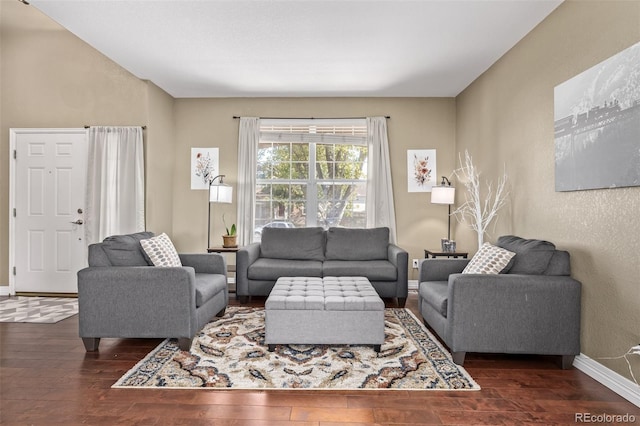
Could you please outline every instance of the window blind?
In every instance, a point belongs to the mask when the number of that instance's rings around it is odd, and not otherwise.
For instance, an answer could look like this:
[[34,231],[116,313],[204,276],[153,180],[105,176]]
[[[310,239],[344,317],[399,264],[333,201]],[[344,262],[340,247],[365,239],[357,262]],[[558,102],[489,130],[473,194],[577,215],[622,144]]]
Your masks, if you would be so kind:
[[262,120],[260,128],[260,141],[267,142],[308,143],[321,143],[359,145],[366,145],[367,129],[365,120]]

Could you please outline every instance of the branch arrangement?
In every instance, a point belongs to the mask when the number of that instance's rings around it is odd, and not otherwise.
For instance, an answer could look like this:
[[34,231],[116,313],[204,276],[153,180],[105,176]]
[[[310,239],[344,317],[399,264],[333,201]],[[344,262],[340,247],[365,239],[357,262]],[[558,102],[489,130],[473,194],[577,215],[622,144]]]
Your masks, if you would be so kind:
[[477,232],[478,244],[479,249],[484,241],[484,235],[492,221],[496,218],[498,211],[506,204],[508,193],[506,186],[507,176],[505,170],[494,190],[492,182],[486,182],[486,190],[483,198],[481,192],[480,174],[475,166],[469,153],[465,150],[464,162],[459,156],[461,167],[455,170],[454,174],[459,182],[463,184],[466,190],[465,195],[465,202],[461,205],[452,213],[460,223],[467,222],[471,228]]
[[614,357],[602,357],[596,359],[613,359],[611,360],[619,359],[624,359],[628,366],[629,372],[634,382],[639,385],[638,381],[635,376],[633,372],[631,364],[627,356],[632,355],[640,355],[640,344],[632,347],[624,354],[620,356]]

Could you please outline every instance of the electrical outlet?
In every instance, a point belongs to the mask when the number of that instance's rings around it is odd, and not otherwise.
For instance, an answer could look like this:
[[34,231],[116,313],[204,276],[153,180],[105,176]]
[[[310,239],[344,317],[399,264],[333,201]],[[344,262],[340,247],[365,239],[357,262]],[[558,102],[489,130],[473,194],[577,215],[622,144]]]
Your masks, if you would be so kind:
[[413,259],[412,261],[412,265],[413,269],[418,269],[419,265],[418,264],[418,259]]

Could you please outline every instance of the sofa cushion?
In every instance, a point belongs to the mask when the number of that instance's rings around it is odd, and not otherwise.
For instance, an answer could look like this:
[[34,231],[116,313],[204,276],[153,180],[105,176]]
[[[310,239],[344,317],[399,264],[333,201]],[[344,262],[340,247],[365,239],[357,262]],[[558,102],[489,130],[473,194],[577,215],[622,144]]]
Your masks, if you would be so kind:
[[[151,232],[141,232],[131,234],[110,236],[106,238],[100,243],[103,250],[110,262],[112,266],[150,266],[152,264],[145,255],[143,250],[140,244],[140,240],[150,238],[155,235]],[[89,263],[91,266],[91,258]]]
[[347,261],[343,260],[327,260],[323,263],[322,270],[323,276],[360,276],[368,278],[371,281],[393,281],[397,280],[397,269],[390,261],[386,260]]
[[197,273],[195,275],[196,305],[196,307],[200,307],[220,292],[224,292],[227,285],[227,281],[225,275],[219,274]]
[[555,245],[547,241],[532,239],[525,239],[515,236],[510,235],[506,236],[501,236],[495,245],[516,253],[511,266],[507,268],[506,273],[513,274],[541,275],[545,272],[555,251]]
[[281,259],[259,258],[249,266],[247,274],[248,278],[254,280],[270,280],[274,281],[281,277],[297,277],[301,276],[312,277],[322,277],[322,262],[314,260],[299,260]]
[[312,227],[310,228],[264,228],[262,232],[260,248],[260,256],[265,258],[278,259],[307,260],[313,260],[320,261],[324,260],[324,243],[325,239],[323,227]]
[[462,272],[464,274],[498,274],[506,268],[510,261],[516,254],[513,252],[500,247],[495,246],[489,243],[484,243],[479,250],[471,259]]
[[570,255],[567,251],[561,250],[555,250],[547,268],[544,273],[544,275],[557,276],[571,276],[570,259]]
[[163,233],[155,237],[140,240],[140,245],[150,259],[154,266],[161,267],[178,267],[183,266],[175,247],[169,237],[164,233]]
[[338,228],[329,228],[327,235],[326,250],[325,255],[328,260],[381,260],[388,259],[389,233],[389,228],[385,227],[380,228],[360,229]]
[[103,247],[103,243],[97,243],[95,244],[90,244],[88,247],[88,266],[93,267],[108,267],[113,266],[107,255]]
[[440,313],[443,317],[447,318],[448,296],[448,281],[430,281],[426,282],[421,282],[419,286],[419,294],[427,303]]

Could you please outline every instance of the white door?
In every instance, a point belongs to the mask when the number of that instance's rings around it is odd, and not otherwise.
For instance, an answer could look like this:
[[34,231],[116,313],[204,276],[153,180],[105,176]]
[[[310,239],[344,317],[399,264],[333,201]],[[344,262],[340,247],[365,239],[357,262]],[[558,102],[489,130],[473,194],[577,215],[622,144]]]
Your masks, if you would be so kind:
[[14,262],[13,271],[14,292],[62,293],[77,293],[77,271],[86,265],[87,259],[83,225],[84,217],[87,153],[87,138],[85,129],[11,129],[12,166],[13,234],[13,246]]

